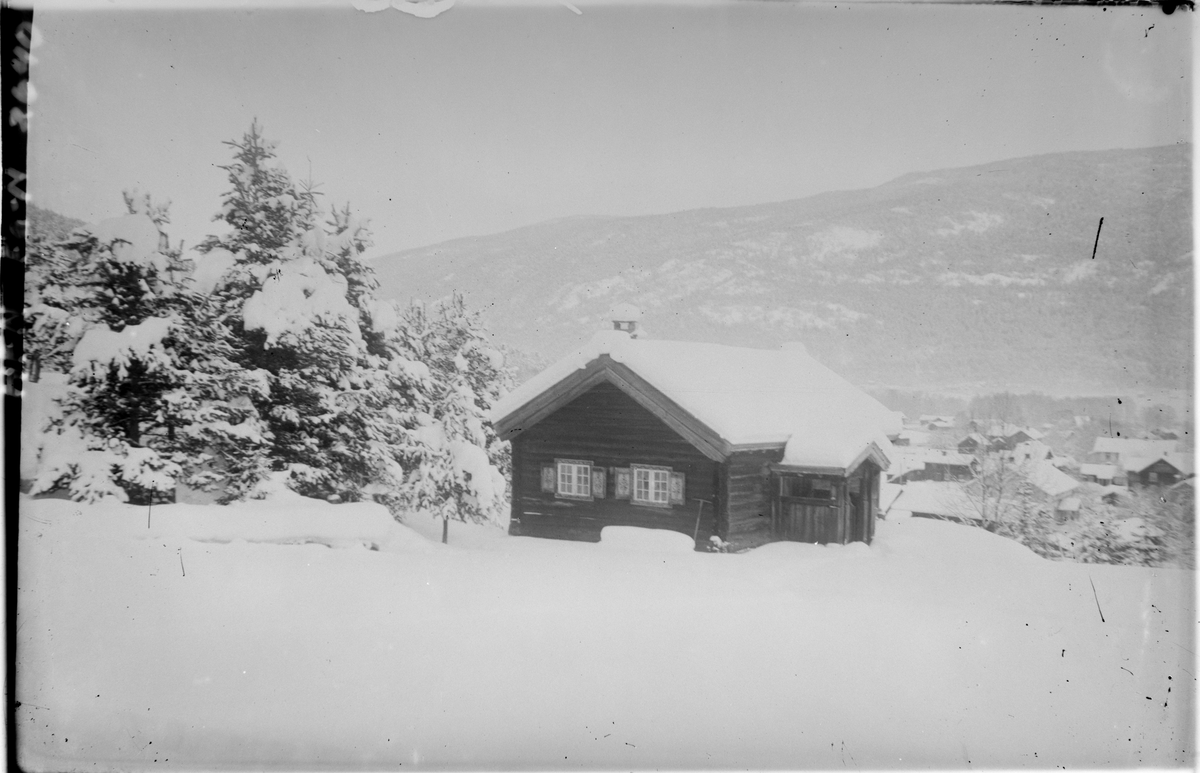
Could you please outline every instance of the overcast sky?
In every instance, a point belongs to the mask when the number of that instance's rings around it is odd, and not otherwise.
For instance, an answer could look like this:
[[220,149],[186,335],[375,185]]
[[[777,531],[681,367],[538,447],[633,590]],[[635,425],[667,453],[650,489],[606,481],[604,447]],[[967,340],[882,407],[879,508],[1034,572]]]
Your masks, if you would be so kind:
[[257,116],[293,175],[317,179],[327,194],[371,219],[378,254],[570,215],[651,213],[785,200],[829,190],[871,187],[905,173],[1057,151],[1140,147],[1191,141],[1192,13],[1164,14],[1156,8],[1078,8],[1017,6],[759,3],[634,6],[573,1],[581,16],[558,2],[499,7],[463,1],[433,20],[391,10],[370,14],[339,6],[303,10],[41,11],[35,19],[43,37],[33,78],[38,94],[30,146],[31,194],[40,205],[89,221],[122,213],[121,190],[135,187],[173,202],[171,236],[193,244],[213,229],[229,153],[221,141],[239,136]]

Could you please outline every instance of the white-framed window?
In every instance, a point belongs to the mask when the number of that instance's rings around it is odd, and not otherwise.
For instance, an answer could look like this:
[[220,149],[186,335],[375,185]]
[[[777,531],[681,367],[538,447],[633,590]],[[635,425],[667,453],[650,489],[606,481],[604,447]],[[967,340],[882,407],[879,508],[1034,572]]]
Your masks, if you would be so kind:
[[556,460],[557,477],[556,494],[563,497],[584,498],[592,498],[592,462],[577,460]]
[[632,501],[636,503],[660,506],[670,506],[670,469],[661,467],[637,466],[632,466],[633,476]]

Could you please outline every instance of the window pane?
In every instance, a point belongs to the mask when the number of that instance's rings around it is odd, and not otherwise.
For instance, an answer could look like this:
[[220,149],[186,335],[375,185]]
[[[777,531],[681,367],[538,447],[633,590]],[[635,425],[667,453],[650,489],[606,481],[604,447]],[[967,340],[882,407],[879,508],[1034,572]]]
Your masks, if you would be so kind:
[[557,462],[557,492],[561,495],[590,497],[591,489],[590,481],[591,467],[586,464],[578,464],[571,462]]
[[642,469],[635,469],[635,490],[634,497],[636,500],[649,501],[649,471]]
[[668,475],[665,471],[655,470],[653,473],[653,485],[654,483],[653,498],[654,502],[668,502]]

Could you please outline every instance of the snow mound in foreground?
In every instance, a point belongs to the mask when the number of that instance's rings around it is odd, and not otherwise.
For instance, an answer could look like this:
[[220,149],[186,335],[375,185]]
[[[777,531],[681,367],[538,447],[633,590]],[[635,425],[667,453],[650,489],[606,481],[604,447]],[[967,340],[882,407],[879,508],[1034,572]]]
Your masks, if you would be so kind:
[[[495,526],[451,524],[451,549],[434,544],[442,524],[416,512],[411,531],[374,505],[336,505],[297,497],[221,507],[86,505],[56,500],[23,500],[19,517],[17,726],[20,758],[30,770],[140,771],[167,765],[206,770],[336,769],[797,769],[1188,767],[1194,763],[1194,571],[1049,562],[980,529],[923,519],[880,523],[873,546],[777,545],[742,555],[691,554],[690,535],[621,529],[604,532],[602,544],[506,537]],[[389,536],[399,541],[394,553],[321,547],[344,538],[362,543]],[[626,537],[639,548],[654,543],[662,552],[613,549]]]
[[600,544],[604,547],[622,550],[669,553],[694,553],[694,541],[686,535],[675,531],[627,526],[607,526],[602,529]]
[[784,541],[768,543],[754,548],[744,554],[745,558],[756,560],[806,562],[846,559],[860,557],[869,557],[873,554],[871,547],[862,542],[849,543],[845,545],[835,544],[818,544]]
[[980,527],[929,518],[911,517],[878,522],[876,537],[872,547],[881,555],[899,553],[916,560],[962,561],[968,564],[982,562],[1005,562],[1013,564],[1037,563],[1046,561],[1027,547],[1011,539],[997,535]]

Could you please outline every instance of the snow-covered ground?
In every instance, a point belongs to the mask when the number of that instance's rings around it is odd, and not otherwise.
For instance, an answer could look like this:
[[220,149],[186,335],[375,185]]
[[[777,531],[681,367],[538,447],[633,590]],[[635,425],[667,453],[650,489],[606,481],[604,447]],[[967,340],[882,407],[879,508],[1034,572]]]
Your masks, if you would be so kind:
[[23,500],[20,514],[17,713],[19,753],[28,767],[45,770],[126,770],[181,765],[202,768],[538,768],[543,769],[1033,767],[1172,766],[1193,764],[1194,659],[1192,571],[1046,562],[1014,543],[976,529],[921,518],[881,522],[873,546],[826,547],[780,543],[738,555],[690,553],[663,533],[645,541],[625,530],[601,545],[507,537],[500,529],[451,523],[449,546],[439,545],[441,522],[416,517],[402,527],[376,505],[332,505],[294,497],[231,507],[84,505],[61,500]]

